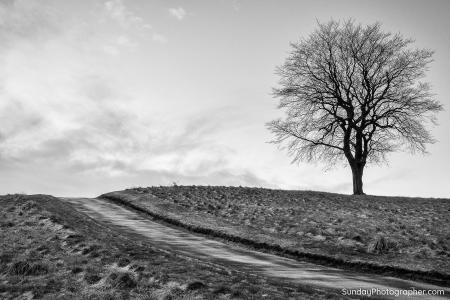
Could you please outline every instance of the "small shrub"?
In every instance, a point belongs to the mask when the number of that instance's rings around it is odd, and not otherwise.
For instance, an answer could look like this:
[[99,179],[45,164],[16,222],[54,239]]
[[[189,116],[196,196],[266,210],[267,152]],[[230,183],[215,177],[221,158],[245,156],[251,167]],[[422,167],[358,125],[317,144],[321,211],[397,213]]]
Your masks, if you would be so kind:
[[179,299],[182,294],[183,296],[183,291],[180,286],[177,282],[168,282],[168,283],[159,289],[156,290],[150,295],[156,299],[169,300],[175,299]]
[[73,274],[77,274],[82,272],[84,270],[80,267],[75,267],[71,269],[71,271]]
[[357,234],[355,234],[351,239],[358,242],[363,242],[363,239],[361,235]]
[[68,245],[74,245],[79,243],[83,241],[84,240],[83,236],[76,234],[71,234],[67,236],[66,239]]
[[0,263],[2,263],[6,264],[12,261],[12,260],[14,256],[15,255],[11,252],[2,252],[4,253],[0,253]]
[[88,273],[84,275],[84,280],[89,284],[94,284],[100,281],[101,279],[101,277],[99,275],[91,273]]
[[1,222],[0,227],[7,228],[14,227],[15,225],[13,222],[9,221],[3,223],[2,224]]
[[63,284],[61,280],[59,280],[52,278],[47,281],[45,285],[45,293],[52,293],[60,291],[63,287]]
[[206,286],[203,282],[199,281],[194,281],[190,283],[186,286],[186,290],[189,291],[201,289],[205,288]]
[[213,293],[217,295],[222,294],[228,294],[232,292],[230,288],[226,286],[221,285],[219,286],[213,290]]
[[315,227],[310,227],[306,229],[305,232],[307,233],[311,233],[313,235],[317,235],[321,234],[321,230],[319,228]]
[[55,215],[50,215],[49,217],[50,221],[52,221],[54,223],[62,223],[62,222],[61,218]]
[[140,273],[144,271],[145,270],[145,266],[137,265],[138,264],[134,264],[131,266],[131,270],[136,271],[134,272]]
[[26,202],[21,206],[21,210],[24,211],[28,211],[33,209],[37,207],[37,206],[36,202],[32,201],[28,201]]
[[[112,286],[116,288],[123,289],[130,289],[136,287],[137,284],[134,278],[130,273],[125,272],[123,273],[116,274],[114,273],[109,276],[109,277],[111,285]],[[114,275],[116,276],[111,276]]]
[[435,252],[430,248],[428,246],[424,246],[419,249],[418,250],[415,255],[415,257],[420,258],[431,258],[435,256]]
[[48,272],[48,267],[45,265],[39,263],[31,264],[25,261],[17,261],[12,264],[7,272],[11,275],[33,276],[41,275],[43,274],[47,274]]
[[244,294],[239,290],[235,290],[231,293],[231,297],[234,298],[236,298],[241,299],[239,298],[244,298]]
[[87,247],[82,250],[82,254],[85,255],[89,254],[93,252],[95,252],[101,248],[99,245],[91,245]]
[[[249,293],[253,294],[257,294],[258,293],[260,289],[259,290],[258,286],[252,284],[250,285],[249,285],[245,288],[247,289]],[[238,290],[235,290],[234,293],[237,292],[239,292],[239,288]]]
[[370,243],[367,250],[368,253],[374,253],[379,254],[386,253],[397,248],[397,244],[395,241],[388,239],[383,236],[380,235],[375,238],[375,240]]
[[124,267],[130,264],[131,261],[127,258],[123,257],[119,259],[118,264],[119,267]]

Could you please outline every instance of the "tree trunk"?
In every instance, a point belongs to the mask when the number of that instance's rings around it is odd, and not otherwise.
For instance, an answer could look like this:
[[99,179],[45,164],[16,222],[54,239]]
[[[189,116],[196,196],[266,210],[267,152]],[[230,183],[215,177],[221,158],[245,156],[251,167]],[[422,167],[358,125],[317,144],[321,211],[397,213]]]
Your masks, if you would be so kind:
[[358,164],[357,163],[352,165],[351,165],[353,181],[353,194],[356,195],[364,195],[363,188],[363,183],[362,179],[363,175],[364,165]]

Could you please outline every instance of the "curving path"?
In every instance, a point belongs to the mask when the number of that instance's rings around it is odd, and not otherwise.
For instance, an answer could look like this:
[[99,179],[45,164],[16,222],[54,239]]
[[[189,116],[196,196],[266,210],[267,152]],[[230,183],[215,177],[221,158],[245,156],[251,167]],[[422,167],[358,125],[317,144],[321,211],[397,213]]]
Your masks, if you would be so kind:
[[175,250],[188,256],[223,264],[227,266],[233,265],[242,270],[246,270],[255,274],[286,279],[301,284],[338,290],[363,288],[367,289],[418,290],[428,290],[445,289],[445,296],[395,297],[384,297],[388,299],[450,299],[450,288],[441,287],[430,284],[371,274],[366,274],[303,262],[233,246],[202,236],[193,234],[182,229],[176,229],[142,216],[138,213],[103,199],[91,198],[59,198],[69,203],[92,218],[123,227],[143,235],[161,248]]

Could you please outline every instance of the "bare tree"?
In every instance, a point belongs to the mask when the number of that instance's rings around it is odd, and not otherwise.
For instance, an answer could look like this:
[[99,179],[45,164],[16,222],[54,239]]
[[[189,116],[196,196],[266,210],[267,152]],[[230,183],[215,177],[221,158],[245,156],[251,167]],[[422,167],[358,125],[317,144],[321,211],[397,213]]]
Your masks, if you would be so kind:
[[366,163],[385,161],[387,153],[398,150],[405,150],[425,152],[425,144],[435,142],[426,128],[426,123],[435,123],[435,114],[443,108],[431,93],[429,84],[419,81],[424,77],[427,66],[432,60],[433,51],[423,49],[411,49],[412,40],[396,34],[382,32],[380,23],[364,26],[351,20],[344,22],[331,21],[325,24],[319,24],[317,29],[307,38],[291,44],[292,50],[283,65],[277,68],[277,73],[281,78],[280,87],[274,89],[274,96],[280,98],[279,108],[284,109],[287,117],[270,122],[268,126],[275,136],[273,142],[282,144],[287,143],[287,147],[294,160],[318,160],[333,163],[346,160],[350,166],[353,177],[353,194],[363,194],[363,173]]

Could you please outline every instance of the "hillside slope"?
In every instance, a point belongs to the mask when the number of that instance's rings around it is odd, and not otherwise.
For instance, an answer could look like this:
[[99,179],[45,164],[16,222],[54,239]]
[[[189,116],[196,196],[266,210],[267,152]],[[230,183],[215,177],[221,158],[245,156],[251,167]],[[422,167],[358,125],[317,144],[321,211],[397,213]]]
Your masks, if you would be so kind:
[[205,263],[161,249],[147,241],[143,236],[91,218],[55,197],[43,195],[26,196],[22,195],[0,196],[0,299],[152,299],[254,299],[323,299],[338,299],[342,297],[324,292],[272,281],[240,272],[230,268]]
[[267,249],[334,264],[346,265],[415,278],[446,280],[450,279],[450,200],[399,197],[351,196],[320,192],[275,190],[255,188],[192,186],[174,186],[172,187],[160,187],[138,188],[106,194],[101,196],[131,204],[195,230],[250,244],[257,247],[267,245]]

